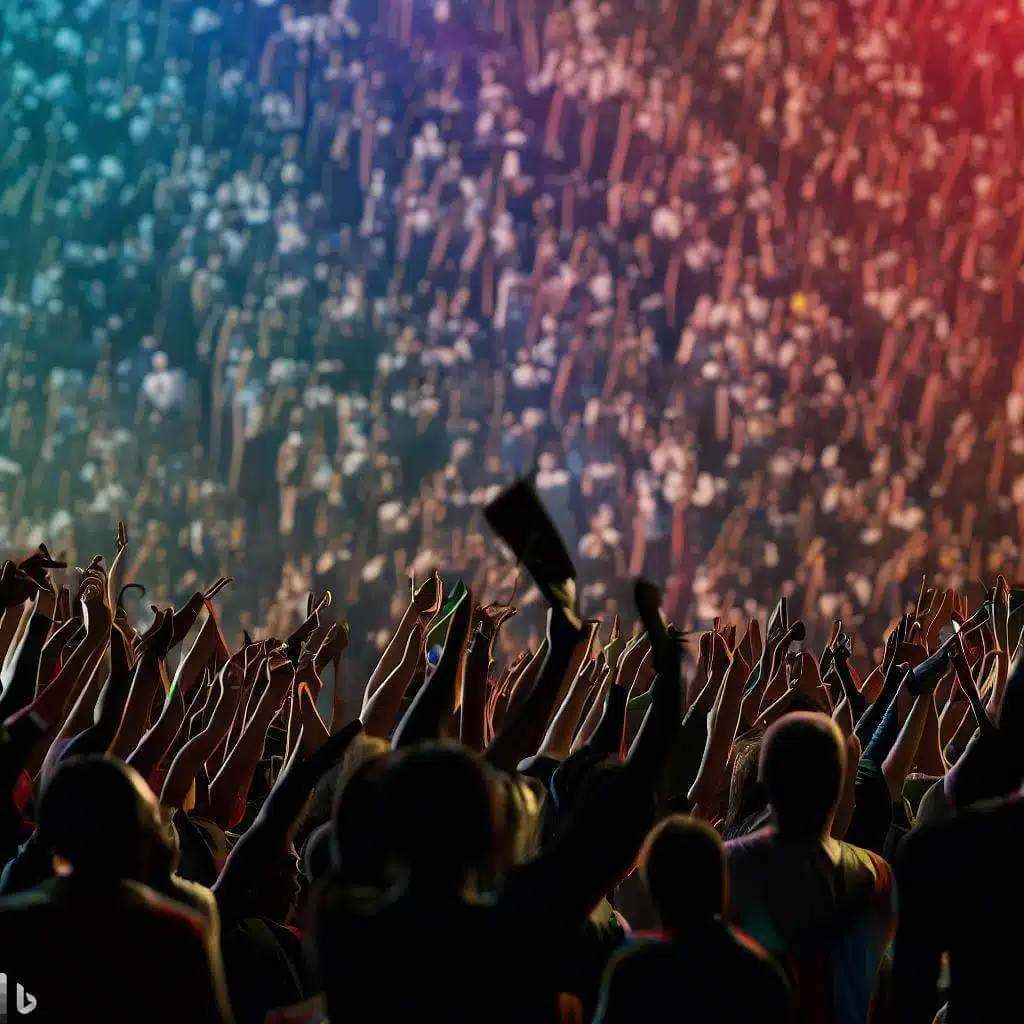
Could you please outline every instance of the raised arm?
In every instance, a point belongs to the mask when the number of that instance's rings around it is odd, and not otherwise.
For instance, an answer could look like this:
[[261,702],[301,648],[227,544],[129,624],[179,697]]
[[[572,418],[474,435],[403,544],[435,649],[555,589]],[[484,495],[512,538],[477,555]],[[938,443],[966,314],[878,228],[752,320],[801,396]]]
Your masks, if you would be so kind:
[[88,727],[94,719],[95,708],[103,682],[103,676],[98,671],[109,642],[113,625],[113,611],[107,602],[107,579],[98,556],[84,575],[79,597],[87,625],[87,641],[93,636],[94,642],[89,659],[82,670],[77,698],[71,710],[59,731],[50,752],[57,752],[61,743],[71,738]]
[[280,650],[267,661],[267,684],[254,713],[244,727],[239,739],[210,785],[210,803],[214,820],[226,828],[233,828],[244,816],[247,799],[253,776],[262,754],[268,731],[290,691],[294,680],[294,669]]
[[248,894],[259,885],[262,875],[273,868],[287,848],[309,798],[321,777],[334,765],[338,763],[361,730],[361,723],[356,719],[328,739],[313,754],[303,755],[298,744],[252,824],[234,847],[214,887],[221,914],[222,924],[226,927],[244,915]]
[[932,694],[928,692],[916,696],[906,719],[895,742],[884,759],[882,766],[884,776],[893,802],[901,800],[905,781],[914,763],[925,729],[929,712],[928,703],[933,700]]
[[481,630],[474,629],[467,647],[464,662],[462,699],[459,711],[460,741],[470,749],[480,752],[485,746],[487,702],[488,698],[488,674],[491,658],[490,652],[491,642]]
[[185,744],[174,759],[167,772],[160,795],[161,802],[166,808],[182,808],[201,768],[209,759],[229,729],[242,695],[242,669],[240,658],[229,660],[218,674],[215,684],[215,693],[213,710],[205,727]]
[[459,672],[469,638],[472,615],[472,596],[468,590],[454,612],[443,652],[435,671],[420,689],[406,711],[394,732],[393,745],[399,747],[439,738],[454,709]]
[[35,599],[32,613],[11,665],[10,676],[0,697],[0,721],[5,720],[31,703],[34,697],[44,647],[53,625],[53,617],[55,613],[56,596],[52,589],[40,589]]
[[577,647],[584,635],[582,627],[568,617],[555,601],[549,613],[547,634],[548,652],[536,681],[521,702],[515,707],[509,709],[501,729],[486,750],[485,757],[493,766],[506,771],[514,771],[521,760],[537,750],[546,729]]
[[112,756],[126,758],[137,747],[149,725],[154,699],[165,683],[164,661],[170,643],[172,631],[172,614],[169,610],[159,612],[150,630],[141,638],[138,648],[138,660],[135,665],[125,709],[110,749]]
[[386,739],[395,727],[405,694],[415,675],[422,647],[423,631],[417,622],[407,634],[406,646],[399,661],[395,665],[388,678],[384,680],[365,704],[360,717],[367,735]]
[[582,665],[574,678],[564,699],[554,715],[541,743],[538,754],[561,761],[568,757],[571,751],[572,739],[578,729],[583,708],[594,681],[596,666],[595,661],[589,661]]
[[718,691],[714,708],[709,716],[708,734],[702,762],[688,796],[694,815],[709,817],[714,807],[714,799],[720,787],[735,736],[739,720],[740,708],[750,667],[734,652]]
[[614,693],[621,708],[622,722],[620,722],[618,739],[613,751],[618,752],[622,744],[622,725],[625,719],[628,691],[623,687],[614,686],[614,672],[607,663],[600,670],[600,676],[592,688],[594,692],[590,705],[572,741],[570,753],[574,752],[589,744],[596,736],[599,726],[608,716],[608,705]]
[[439,576],[435,571],[424,585],[415,592],[369,680],[364,694],[363,713],[379,688],[392,677],[395,670],[404,660],[404,655],[408,648],[409,639],[417,628],[423,633],[423,628],[440,610],[443,587]]
[[516,667],[508,686],[508,697],[496,707],[494,724],[496,732],[500,732],[505,720],[518,709],[532,691],[550,651],[550,643],[546,633],[536,651]]
[[656,787],[678,729],[682,705],[681,648],[677,640],[669,638],[663,619],[653,610],[655,589],[642,581],[637,585],[638,607],[654,648],[657,668],[651,704],[624,766],[579,805],[564,829],[547,850],[509,876],[503,898],[519,906],[535,906],[546,922],[562,934],[571,935],[602,897],[628,872],[654,819]]
[[109,675],[97,699],[93,724],[73,738],[61,755],[62,759],[73,756],[106,753],[115,736],[127,700],[131,677],[127,640],[117,626],[111,632]]

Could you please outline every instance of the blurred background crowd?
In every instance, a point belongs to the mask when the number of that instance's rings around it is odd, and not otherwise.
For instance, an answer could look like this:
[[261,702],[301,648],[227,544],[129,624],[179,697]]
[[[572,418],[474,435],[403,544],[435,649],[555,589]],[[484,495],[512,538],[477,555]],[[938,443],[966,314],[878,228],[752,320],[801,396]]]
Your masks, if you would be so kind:
[[946,589],[1024,576],[1024,360],[1021,355],[1024,170],[1021,148],[1024,18],[1012,0],[604,0],[335,0],[317,5],[179,0],[43,0],[4,6],[0,72],[0,549],[27,550],[44,540],[71,561],[111,546],[110,523],[122,518],[136,541],[125,577],[146,582],[149,601],[173,601],[222,574],[237,581],[222,598],[226,631],[282,636],[304,617],[307,592],[331,587],[371,668],[409,594],[408,576],[442,566],[489,601],[510,597],[515,566],[484,539],[481,509],[513,475],[529,470],[578,561],[583,614],[606,615],[625,605],[619,582],[643,574],[663,582],[668,615],[683,628],[764,615],[781,593],[810,624],[841,618],[852,632],[881,637],[924,571]]

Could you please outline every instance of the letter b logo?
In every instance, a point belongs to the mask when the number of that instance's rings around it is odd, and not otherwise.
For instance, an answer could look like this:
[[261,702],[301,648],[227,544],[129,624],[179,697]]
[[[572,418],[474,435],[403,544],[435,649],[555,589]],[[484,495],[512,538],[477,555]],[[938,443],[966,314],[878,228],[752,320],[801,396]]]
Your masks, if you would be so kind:
[[37,1007],[37,999],[31,994],[26,991],[23,986],[19,983],[16,988],[16,1002],[17,1010],[20,1015],[27,1015],[32,1013]]

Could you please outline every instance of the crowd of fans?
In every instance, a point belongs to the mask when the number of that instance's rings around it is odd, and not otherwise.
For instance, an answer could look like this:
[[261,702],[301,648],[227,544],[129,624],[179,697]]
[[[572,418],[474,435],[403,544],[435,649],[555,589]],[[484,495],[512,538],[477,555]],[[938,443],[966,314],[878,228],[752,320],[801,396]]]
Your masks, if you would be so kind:
[[480,586],[508,582],[505,562],[485,542],[478,510],[499,485],[530,468],[579,562],[583,610],[610,615],[629,602],[612,581],[645,572],[666,582],[666,606],[685,627],[764,614],[779,591],[798,598],[808,622],[839,616],[856,631],[880,635],[922,568],[951,589],[1019,569],[1024,456],[1019,287],[1024,244],[1017,135],[1020,16],[1013,3],[777,0],[619,5],[338,0],[311,13],[269,2],[201,8],[187,0],[49,3],[9,11],[0,50],[4,299],[0,537],[14,549],[48,538],[58,551],[93,550],[113,514],[143,537],[152,597],[177,600],[195,587],[195,574],[236,576],[240,584],[223,611],[229,635],[298,620],[306,591],[329,586],[362,610],[351,625],[368,652],[386,639],[378,624],[399,607],[407,574],[441,564]]
[[[337,672],[351,635],[326,594],[308,596],[305,619],[289,635],[227,644],[216,609],[234,582],[222,577],[178,608],[157,606],[144,633],[120,599],[133,542],[119,522],[113,559],[73,570],[43,547],[0,568],[0,948],[7,989],[41,1021],[182,1022],[309,1024],[370,1021],[623,1022],[676,1019],[860,1024],[1004,1020],[1013,1013],[1020,942],[1011,926],[1024,907],[1019,868],[1024,750],[1022,622],[1002,575],[976,608],[956,591],[926,587],[879,641],[882,659],[854,658],[852,639],[837,619],[818,657],[784,596],[764,624],[722,625],[691,638],[665,620],[658,587],[635,581],[635,616],[607,623],[579,617],[573,566],[529,484],[504,492],[504,528],[489,505],[485,515],[528,568],[548,610],[541,648],[502,659],[498,637],[520,608],[445,586],[436,571],[412,591],[352,714],[338,697]],[[333,700],[325,717],[316,708],[333,662]]]
[[[1018,141],[1024,19],[1011,0],[726,0],[610,2],[339,0],[303,11],[268,0],[198,6],[190,0],[42,1],[5,10],[0,50],[0,550],[12,553],[0,579],[0,859],[0,972],[39,1001],[33,1019],[131,1021],[638,1020],[665,1015],[684,991],[693,1016],[821,1022],[910,1021],[1010,1019],[1015,993],[1018,803],[967,808],[1021,788],[1020,595],[1004,579],[1024,578],[1023,160]],[[484,512],[510,478],[528,472],[577,564],[571,599],[542,578],[523,580]],[[639,578],[663,580],[664,629]]]

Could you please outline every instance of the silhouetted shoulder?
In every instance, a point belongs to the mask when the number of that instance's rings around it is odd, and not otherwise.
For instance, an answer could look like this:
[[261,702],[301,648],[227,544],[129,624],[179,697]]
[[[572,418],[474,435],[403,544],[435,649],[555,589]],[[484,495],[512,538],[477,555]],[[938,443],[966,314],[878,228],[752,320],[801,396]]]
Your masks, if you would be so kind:
[[[751,958],[764,963],[774,970],[778,970],[775,966],[774,961],[763,947],[754,939],[738,928],[730,927],[729,931],[736,944],[739,951],[746,954]],[[783,976],[780,970],[779,977]]]
[[162,895],[145,885],[133,882],[123,882],[129,902],[133,903],[142,911],[152,916],[154,921],[159,920],[169,936],[180,936],[183,940],[198,941],[205,941],[208,935],[208,927],[200,913],[185,905]]
[[744,969],[763,986],[768,993],[774,992],[784,1004],[788,1004],[790,996],[790,984],[784,972],[775,960],[757,941],[736,927],[729,927],[728,931],[735,944],[737,957],[744,961]]
[[951,817],[930,822],[912,830],[901,844],[895,865],[902,878],[914,873],[926,872],[933,863],[938,871],[948,864],[948,856],[958,850],[989,848],[990,844],[1018,844],[1024,841],[1024,799],[1018,794],[1010,798],[990,800],[973,805]]
[[672,953],[667,943],[651,939],[638,939],[613,956],[605,970],[594,1024],[617,1024],[635,1019],[649,1019],[651,1009],[667,996],[666,980],[675,973],[672,969]]

